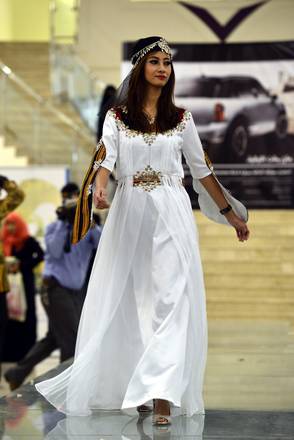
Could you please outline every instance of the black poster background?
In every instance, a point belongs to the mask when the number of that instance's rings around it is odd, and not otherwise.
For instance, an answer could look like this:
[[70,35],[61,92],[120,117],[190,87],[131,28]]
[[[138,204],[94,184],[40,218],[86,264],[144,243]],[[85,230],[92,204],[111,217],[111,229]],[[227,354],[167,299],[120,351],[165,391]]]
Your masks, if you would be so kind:
[[[294,208],[294,41],[285,42],[233,44],[171,44],[176,78],[175,103],[191,111],[204,148],[208,152],[216,173],[222,183],[249,208]],[[193,207],[197,208],[197,198],[192,189],[192,179],[188,169],[185,165],[185,183],[191,199]],[[124,48],[124,65],[128,69],[132,43],[125,43]]]

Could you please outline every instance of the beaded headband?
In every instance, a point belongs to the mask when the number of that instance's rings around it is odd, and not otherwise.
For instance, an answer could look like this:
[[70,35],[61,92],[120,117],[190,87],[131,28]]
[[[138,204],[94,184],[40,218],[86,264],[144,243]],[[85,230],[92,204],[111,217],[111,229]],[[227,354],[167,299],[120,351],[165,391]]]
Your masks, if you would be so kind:
[[131,59],[131,62],[134,66],[135,67],[144,56],[153,49],[157,47],[163,52],[164,52],[170,56],[171,59],[172,57],[172,53],[170,48],[167,42],[164,38],[160,38],[160,39],[146,46],[145,47],[134,54]]

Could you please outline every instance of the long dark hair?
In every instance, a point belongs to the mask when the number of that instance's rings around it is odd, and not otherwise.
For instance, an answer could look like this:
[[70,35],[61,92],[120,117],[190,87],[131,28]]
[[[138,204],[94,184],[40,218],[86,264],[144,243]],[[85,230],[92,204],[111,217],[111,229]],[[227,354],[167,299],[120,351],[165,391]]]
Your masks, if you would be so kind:
[[96,138],[98,143],[102,135],[103,130],[103,126],[107,111],[112,107],[115,102],[116,90],[116,88],[112,85],[107,85],[103,93],[99,110],[98,114]]
[[[143,104],[145,100],[147,90],[144,69],[150,51],[138,64],[133,71],[130,78],[128,94],[126,100],[125,105],[127,108],[127,113],[123,117],[125,123],[132,129],[144,132],[154,131],[154,126],[150,126],[149,122],[143,112]],[[174,96],[175,76],[173,66],[171,63],[171,74],[167,83],[162,89],[157,106],[156,131],[159,132],[163,132],[173,128],[177,125],[184,111],[184,110],[175,106],[174,101]]]

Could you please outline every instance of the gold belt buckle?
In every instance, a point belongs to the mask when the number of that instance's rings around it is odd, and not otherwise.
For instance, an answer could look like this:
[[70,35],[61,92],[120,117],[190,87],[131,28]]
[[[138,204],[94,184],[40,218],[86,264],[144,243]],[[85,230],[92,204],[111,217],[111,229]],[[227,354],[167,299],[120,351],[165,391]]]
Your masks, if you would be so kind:
[[143,171],[138,171],[133,177],[133,186],[136,187],[140,187],[145,191],[149,192],[156,188],[158,186],[162,185],[162,173],[159,171],[154,170],[149,164]]

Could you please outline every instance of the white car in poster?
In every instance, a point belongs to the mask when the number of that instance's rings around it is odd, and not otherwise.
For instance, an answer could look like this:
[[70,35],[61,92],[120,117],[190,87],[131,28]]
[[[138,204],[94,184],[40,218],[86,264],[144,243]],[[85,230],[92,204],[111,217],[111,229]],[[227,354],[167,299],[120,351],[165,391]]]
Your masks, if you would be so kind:
[[231,75],[222,77],[208,76],[182,78],[178,80],[175,92],[176,104],[191,111],[196,124],[199,135],[204,145],[209,148],[222,145],[223,159],[236,161],[243,160],[246,156],[250,136],[258,136],[271,133],[274,139],[284,139],[287,135],[288,121],[285,106],[276,95],[271,95],[255,78],[248,76],[238,76]]

